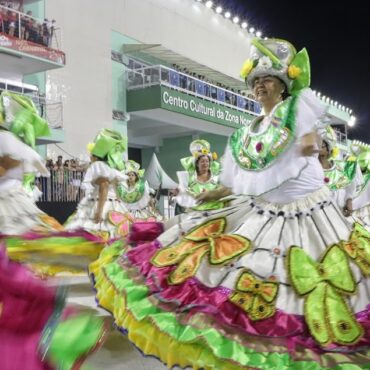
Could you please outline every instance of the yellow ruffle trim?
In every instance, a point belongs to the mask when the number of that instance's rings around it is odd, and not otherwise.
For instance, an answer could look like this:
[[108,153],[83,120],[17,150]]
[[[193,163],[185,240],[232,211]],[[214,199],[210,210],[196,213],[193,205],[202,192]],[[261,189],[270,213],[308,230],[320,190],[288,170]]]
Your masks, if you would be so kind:
[[105,256],[90,265],[90,273],[94,274],[95,280],[96,296],[100,305],[111,313],[115,319],[116,325],[127,330],[129,340],[142,350],[147,355],[154,356],[158,358],[170,368],[176,365],[184,368],[189,367],[195,370],[203,369],[206,370],[253,370],[253,368],[241,366],[229,361],[219,359],[213,354],[209,348],[196,343],[180,343],[167,334],[160,331],[153,321],[147,320],[137,321],[132,313],[126,309],[126,305],[124,293],[117,291],[105,274],[103,266],[111,261],[113,256]]
[[34,273],[40,276],[53,276],[57,274],[66,272],[74,274],[80,273],[86,270],[90,262],[96,260],[105,245],[87,241],[78,241],[74,244],[70,244],[66,246],[56,242],[50,242],[47,246],[35,240],[30,241],[24,240],[17,246],[12,247],[7,250],[10,259],[26,264]]
[[62,266],[51,266],[46,264],[40,263],[36,263],[34,264],[29,264],[28,266],[30,270],[31,270],[37,275],[42,278],[45,277],[51,277],[61,273],[65,273],[67,272],[73,274],[81,274],[81,272],[85,270],[81,269],[71,268],[70,267]]

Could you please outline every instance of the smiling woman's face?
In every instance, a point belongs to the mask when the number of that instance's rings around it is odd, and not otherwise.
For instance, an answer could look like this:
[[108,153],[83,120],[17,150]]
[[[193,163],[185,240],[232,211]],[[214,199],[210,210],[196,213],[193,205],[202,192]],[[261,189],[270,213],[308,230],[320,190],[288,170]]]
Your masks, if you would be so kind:
[[284,92],[285,88],[284,84],[277,78],[273,76],[267,75],[265,76],[261,76],[256,78],[253,82],[253,92],[256,99],[259,102],[263,105],[266,102],[277,102],[281,100],[282,94]]

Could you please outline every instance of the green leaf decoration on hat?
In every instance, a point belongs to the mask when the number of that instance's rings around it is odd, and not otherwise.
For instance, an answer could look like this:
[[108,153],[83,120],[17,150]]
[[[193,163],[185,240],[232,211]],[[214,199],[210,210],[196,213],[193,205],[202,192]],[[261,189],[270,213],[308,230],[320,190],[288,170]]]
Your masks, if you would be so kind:
[[119,132],[112,130],[106,129],[102,129],[96,137],[94,141],[94,145],[90,153],[101,159],[107,158],[107,162],[110,167],[116,169],[120,171],[124,170],[125,166],[124,159],[124,155],[127,145],[127,138],[123,137]]
[[295,291],[300,295],[304,297],[304,316],[310,332],[317,342],[324,346],[333,343],[348,345],[354,344],[363,336],[363,329],[354,316],[342,295],[354,293],[356,289],[355,281],[345,252],[337,245],[329,247],[320,263],[313,260],[306,253],[303,249],[296,246],[290,248],[288,254],[288,265],[290,281]]
[[357,160],[360,167],[363,171],[369,170],[370,168],[370,150],[366,150],[358,155]]
[[143,177],[145,173],[145,169],[140,169],[140,164],[136,162],[133,160],[128,160],[125,165],[125,173],[127,174],[131,172],[133,172],[137,174],[139,178],[141,178]]
[[[47,121],[40,117],[36,107],[30,98],[9,92],[4,92],[1,94],[2,118],[1,123],[4,128],[8,129],[28,145],[33,148],[35,147],[37,138],[50,135],[50,130]],[[7,110],[9,114],[14,115],[12,122],[5,122],[5,117],[7,114]],[[4,98],[10,99],[6,107],[4,105]]]
[[296,54],[293,59],[288,68],[288,77],[292,79],[293,81],[292,85],[290,89],[290,94],[295,95],[304,88],[308,87],[311,81],[310,64],[309,57],[306,48],[304,48]]
[[281,62],[277,56],[269,49],[263,44],[263,41],[257,38],[253,38],[251,42],[261,53],[270,58],[270,59],[275,67],[276,68],[282,68],[282,66]]
[[194,172],[196,170],[195,167],[195,158],[191,156],[192,157],[186,157],[181,159],[180,162],[184,169],[189,172]]

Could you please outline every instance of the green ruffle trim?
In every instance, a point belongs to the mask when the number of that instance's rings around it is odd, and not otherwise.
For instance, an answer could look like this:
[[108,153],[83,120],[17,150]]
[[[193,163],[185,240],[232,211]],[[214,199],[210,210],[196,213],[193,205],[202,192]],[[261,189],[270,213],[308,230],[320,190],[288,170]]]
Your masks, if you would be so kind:
[[[117,262],[109,263],[95,272],[96,285],[98,292],[97,296],[103,308],[108,301],[108,309],[113,312],[117,325],[125,327],[125,313],[131,313],[137,322],[149,323],[178,343],[191,345],[195,347],[202,347],[202,356],[192,365],[196,368],[206,367],[208,369],[230,369],[253,368],[267,370],[330,370],[361,370],[370,369],[370,363],[358,365],[343,363],[333,367],[325,367],[314,361],[295,361],[286,353],[263,352],[259,353],[237,342],[227,338],[215,329],[210,327],[204,330],[200,330],[188,325],[180,325],[174,313],[163,311],[148,299],[150,293],[147,287],[132,280]],[[155,340],[150,338],[147,333],[138,333],[149,342]],[[331,358],[336,356],[343,357],[332,353]],[[109,298],[105,297],[106,292]],[[144,352],[146,348],[141,348]]]
[[80,314],[58,324],[53,334],[47,356],[51,361],[53,363],[57,365],[58,370],[69,370],[75,368],[76,365],[82,363],[84,359],[96,349],[99,347],[102,342],[105,331],[104,321],[100,318],[95,317],[91,314]]

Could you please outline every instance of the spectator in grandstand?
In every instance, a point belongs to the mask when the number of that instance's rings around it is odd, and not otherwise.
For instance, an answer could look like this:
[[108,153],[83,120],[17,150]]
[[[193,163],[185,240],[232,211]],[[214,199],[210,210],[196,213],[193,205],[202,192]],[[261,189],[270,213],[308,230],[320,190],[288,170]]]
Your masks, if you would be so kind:
[[8,32],[9,36],[16,36],[17,21],[17,17],[16,13],[9,10],[7,13]]
[[4,12],[3,8],[0,8],[0,32],[5,32],[4,21],[5,12]]
[[48,159],[46,162],[46,166],[49,171],[54,169],[54,165],[55,166],[53,161],[52,159]]
[[50,34],[51,23],[48,19],[44,19],[44,21],[42,25],[42,41],[43,45],[47,46],[48,48],[49,44]]

